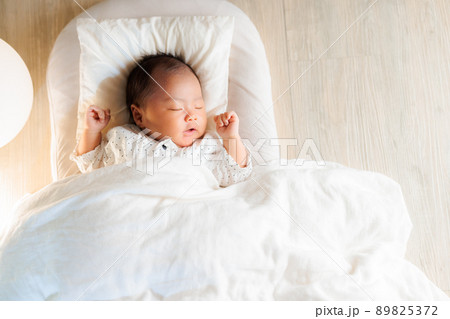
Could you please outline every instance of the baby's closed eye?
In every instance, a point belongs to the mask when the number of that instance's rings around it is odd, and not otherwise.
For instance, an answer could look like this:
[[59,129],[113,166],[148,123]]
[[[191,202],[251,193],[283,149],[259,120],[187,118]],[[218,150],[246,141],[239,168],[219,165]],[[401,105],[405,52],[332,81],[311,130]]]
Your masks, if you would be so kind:
[[[175,111],[180,111],[184,109],[182,108],[178,108],[176,109],[172,108],[168,110]],[[199,106],[195,107],[195,109],[201,109],[204,107],[202,106]]]

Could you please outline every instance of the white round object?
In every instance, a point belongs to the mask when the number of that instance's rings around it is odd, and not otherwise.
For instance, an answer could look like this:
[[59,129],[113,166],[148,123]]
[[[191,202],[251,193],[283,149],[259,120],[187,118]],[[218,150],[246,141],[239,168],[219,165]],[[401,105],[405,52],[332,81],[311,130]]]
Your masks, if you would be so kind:
[[22,129],[27,121],[31,111],[33,100],[33,86],[30,74],[24,62],[17,52],[7,43],[0,39],[0,147],[4,146],[12,140]]

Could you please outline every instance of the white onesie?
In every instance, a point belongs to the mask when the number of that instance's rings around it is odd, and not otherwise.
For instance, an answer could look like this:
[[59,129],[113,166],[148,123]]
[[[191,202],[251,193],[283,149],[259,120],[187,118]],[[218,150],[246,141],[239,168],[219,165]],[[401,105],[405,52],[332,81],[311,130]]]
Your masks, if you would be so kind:
[[193,162],[205,166],[210,169],[218,181],[220,186],[226,186],[246,180],[250,175],[252,171],[252,166],[251,157],[247,149],[247,162],[246,167],[241,168],[229,154],[223,146],[222,140],[216,132],[211,131],[207,131],[202,139],[195,139],[192,146],[180,148],[168,137],[158,140],[144,134],[138,126],[131,124],[128,124],[110,129],[99,145],[93,150],[81,155],[77,155],[76,150],[76,146],[69,158],[76,162],[79,169],[82,173],[86,173],[98,168],[122,163],[130,161],[134,158],[144,159],[148,156],[159,157],[173,157],[192,158]]

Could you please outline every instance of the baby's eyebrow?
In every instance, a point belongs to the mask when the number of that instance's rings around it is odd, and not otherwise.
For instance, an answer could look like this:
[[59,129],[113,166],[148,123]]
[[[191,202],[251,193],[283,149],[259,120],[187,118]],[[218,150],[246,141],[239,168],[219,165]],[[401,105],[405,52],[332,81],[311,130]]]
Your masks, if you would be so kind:
[[[186,102],[186,100],[182,98],[174,97],[173,98],[174,100]],[[202,100],[202,97],[198,97],[193,100],[196,101]],[[168,97],[166,97],[166,100],[172,100],[172,98]]]

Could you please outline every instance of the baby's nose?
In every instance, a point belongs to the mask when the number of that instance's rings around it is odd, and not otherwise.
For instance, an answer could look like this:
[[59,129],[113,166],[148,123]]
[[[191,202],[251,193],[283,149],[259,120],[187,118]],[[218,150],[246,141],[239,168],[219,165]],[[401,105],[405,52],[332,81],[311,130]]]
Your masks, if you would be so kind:
[[195,121],[197,120],[197,116],[194,114],[187,114],[186,117],[186,121]]

